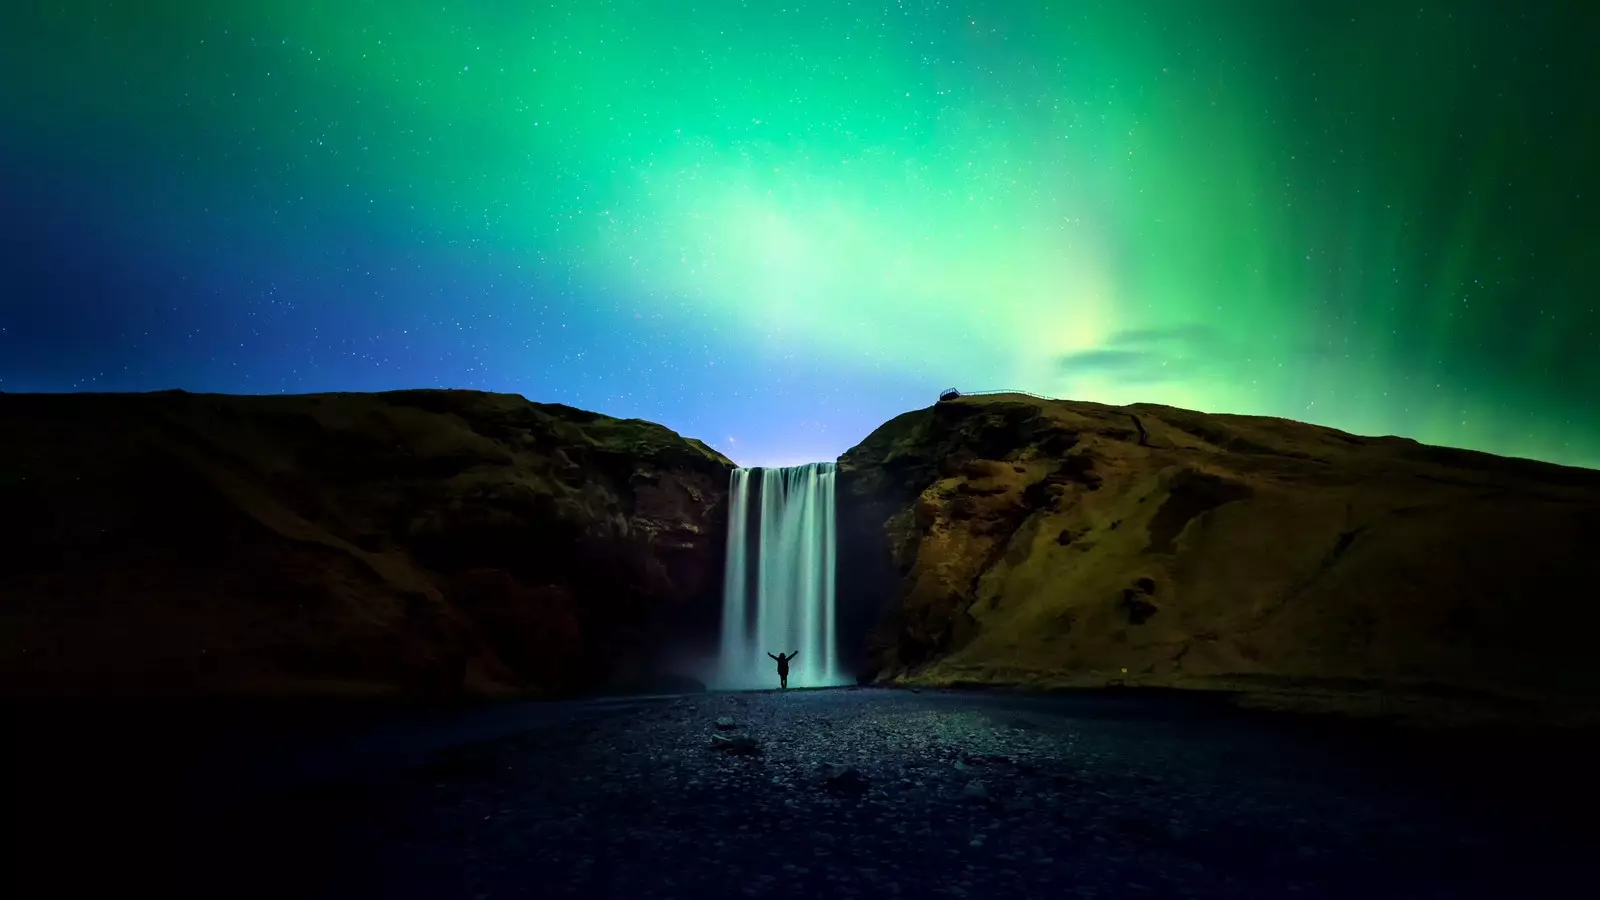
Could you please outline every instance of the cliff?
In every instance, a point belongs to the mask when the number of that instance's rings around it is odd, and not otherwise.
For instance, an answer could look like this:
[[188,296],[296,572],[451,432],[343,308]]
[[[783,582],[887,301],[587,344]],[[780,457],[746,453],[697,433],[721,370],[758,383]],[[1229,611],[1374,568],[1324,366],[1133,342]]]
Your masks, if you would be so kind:
[[0,506],[9,524],[0,545],[0,692],[15,696],[81,695],[312,694],[358,695],[563,694],[650,672],[660,648],[685,636],[716,631],[729,461],[704,445],[648,422],[617,419],[513,396],[461,391],[406,391],[390,393],[242,397],[170,393],[135,395],[0,395]]
[[1222,690],[1259,705],[1399,715],[1582,716],[1600,697],[1591,643],[1600,632],[1600,607],[1591,602],[1600,571],[1600,473],[1430,446],[1399,438],[1368,438],[1280,419],[1208,414],[1152,405],[1120,407],[1004,395],[956,400],[899,416],[842,457],[840,480],[840,603],[852,616],[846,627],[871,631],[863,671],[879,681],[919,684],[1006,684],[1048,688],[1119,685]]

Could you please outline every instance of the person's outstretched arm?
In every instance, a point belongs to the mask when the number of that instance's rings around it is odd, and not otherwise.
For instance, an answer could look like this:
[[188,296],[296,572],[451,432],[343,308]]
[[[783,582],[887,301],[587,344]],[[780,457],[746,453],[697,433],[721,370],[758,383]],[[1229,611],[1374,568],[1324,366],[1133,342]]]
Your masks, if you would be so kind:
[[798,651],[794,651],[789,654],[790,661],[798,655]]
[[777,657],[769,652],[767,654],[768,656],[776,661],[780,658]]

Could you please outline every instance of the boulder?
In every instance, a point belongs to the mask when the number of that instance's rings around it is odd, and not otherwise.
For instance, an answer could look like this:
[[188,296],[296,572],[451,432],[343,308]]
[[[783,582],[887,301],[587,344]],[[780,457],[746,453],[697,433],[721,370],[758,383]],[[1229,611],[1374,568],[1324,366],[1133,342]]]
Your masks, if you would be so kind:
[[871,787],[870,780],[855,767],[833,763],[823,765],[822,786],[826,792],[847,796],[859,796],[865,794]]

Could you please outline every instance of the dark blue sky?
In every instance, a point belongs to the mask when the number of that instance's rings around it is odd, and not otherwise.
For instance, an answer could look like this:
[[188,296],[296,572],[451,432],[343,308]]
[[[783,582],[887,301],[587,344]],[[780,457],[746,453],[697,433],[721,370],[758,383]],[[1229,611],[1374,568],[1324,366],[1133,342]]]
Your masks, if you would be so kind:
[[197,0],[63,0],[0,11],[0,390],[298,392],[437,386],[495,390],[663,423],[751,464],[834,458],[894,414],[929,403],[947,385],[1267,415],[1584,465],[1600,465],[1600,291],[1596,275],[1600,71],[1596,4],[1164,1],[1141,4],[759,4],[709,0],[694,14],[651,0],[524,5],[444,2],[219,4]]

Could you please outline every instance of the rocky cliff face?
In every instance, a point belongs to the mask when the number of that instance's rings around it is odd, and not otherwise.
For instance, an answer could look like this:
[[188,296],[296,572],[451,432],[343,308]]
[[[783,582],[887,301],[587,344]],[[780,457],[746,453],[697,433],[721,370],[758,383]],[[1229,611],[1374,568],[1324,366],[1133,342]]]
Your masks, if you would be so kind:
[[352,694],[567,693],[650,669],[655,651],[690,633],[715,633],[730,461],[703,445],[648,422],[616,419],[512,396],[455,390],[278,397],[190,395],[0,395],[0,507],[8,524],[0,551],[0,691],[11,694]]
[[1056,687],[1118,684],[1227,689],[1267,704],[1397,713],[1408,703],[1437,710],[1452,697],[1475,707],[1529,704],[1592,710],[1600,690],[1591,655],[1600,609],[1592,601],[1600,571],[1600,473],[1433,447],[1398,438],[1365,438],[1286,420],[1207,414],[1151,405],[1116,407],[1003,395],[946,402],[893,419],[840,459],[840,602],[871,635],[863,669],[877,680],[932,684],[972,682]]

